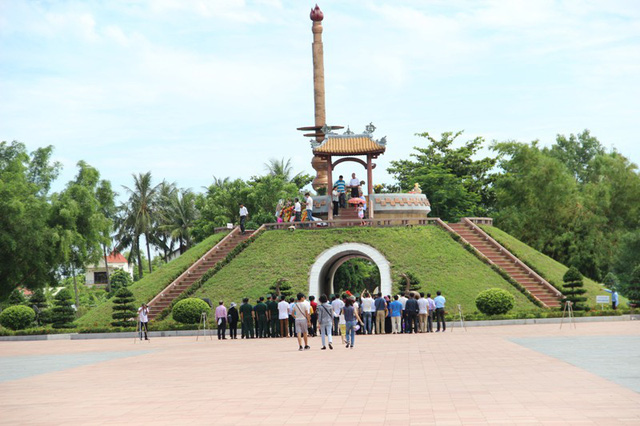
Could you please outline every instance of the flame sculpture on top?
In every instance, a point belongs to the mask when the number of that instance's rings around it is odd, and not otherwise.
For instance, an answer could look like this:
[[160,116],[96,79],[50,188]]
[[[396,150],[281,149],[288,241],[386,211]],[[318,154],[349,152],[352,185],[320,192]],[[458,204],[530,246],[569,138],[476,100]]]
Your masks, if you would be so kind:
[[311,9],[310,15],[310,19],[315,22],[320,22],[324,19],[323,13],[320,9],[318,5],[316,3],[315,8]]

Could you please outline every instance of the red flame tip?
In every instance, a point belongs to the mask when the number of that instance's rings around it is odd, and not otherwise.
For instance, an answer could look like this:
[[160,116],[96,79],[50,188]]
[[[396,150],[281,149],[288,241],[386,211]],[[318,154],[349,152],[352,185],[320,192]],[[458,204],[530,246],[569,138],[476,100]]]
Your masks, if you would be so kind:
[[310,18],[312,21],[316,22],[320,22],[324,19],[323,13],[320,9],[318,5],[316,3],[315,8],[311,8]]

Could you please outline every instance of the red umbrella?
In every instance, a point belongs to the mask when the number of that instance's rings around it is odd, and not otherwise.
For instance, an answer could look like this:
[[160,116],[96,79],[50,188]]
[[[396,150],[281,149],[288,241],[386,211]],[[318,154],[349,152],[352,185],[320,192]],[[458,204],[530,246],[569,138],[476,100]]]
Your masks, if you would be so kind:
[[350,204],[366,204],[366,202],[364,199],[360,198],[352,198],[348,200],[349,205]]

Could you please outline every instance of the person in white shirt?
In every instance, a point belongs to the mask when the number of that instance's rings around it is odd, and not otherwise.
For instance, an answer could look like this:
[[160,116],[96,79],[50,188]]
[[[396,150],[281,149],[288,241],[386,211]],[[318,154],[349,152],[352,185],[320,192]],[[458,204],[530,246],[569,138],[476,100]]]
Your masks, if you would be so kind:
[[351,188],[351,198],[355,198],[359,197],[359,192],[358,188],[360,185],[360,180],[356,178],[356,174],[352,172],[352,178],[349,183],[349,187]]
[[246,207],[241,203],[240,204],[239,214],[240,218],[240,225],[241,233],[245,235],[245,226],[248,215],[248,211]]
[[[308,325],[310,321],[310,306],[305,303],[306,299],[303,293],[298,293],[297,298],[297,303],[293,304],[292,312],[295,319],[295,331],[299,346],[300,351],[311,349],[308,343]],[[301,345],[304,339],[304,347]]]
[[427,332],[433,332],[433,319],[436,308],[435,302],[432,298],[430,293],[427,293],[428,312],[427,325]]
[[280,327],[280,337],[288,337],[288,330],[289,308],[289,304],[286,300],[286,296],[282,295],[278,304],[278,315]]
[[145,340],[149,340],[148,337],[148,316],[149,310],[147,305],[143,303],[141,307],[138,310],[138,320],[140,324],[139,329],[140,336],[140,340],[142,340],[142,334],[144,329],[144,336]]
[[305,205],[307,216],[307,221],[313,221],[313,200],[308,191],[305,195],[305,201],[306,207]]
[[372,334],[373,328],[373,317],[375,310],[374,301],[370,294],[366,291],[364,291],[362,299],[362,306],[364,325],[364,333],[368,334]]
[[406,320],[405,311],[406,303],[408,299],[408,297],[407,299],[408,294],[402,294],[398,299],[402,305],[402,331],[404,332]]
[[331,305],[334,311],[334,325],[333,332],[336,336],[340,335],[339,324],[339,316],[341,312],[345,305],[339,297],[335,295],[332,295],[332,300]]
[[428,301],[424,298],[424,294],[422,291],[418,300],[418,306],[419,310],[418,314],[419,322],[419,332],[424,333],[427,331],[428,307]]
[[301,203],[300,203],[298,198],[295,198],[294,208],[295,218],[295,222],[300,222],[301,220]]
[[332,192],[332,196],[333,216],[335,217],[339,216],[339,206],[340,194],[337,189],[337,186],[334,186]]

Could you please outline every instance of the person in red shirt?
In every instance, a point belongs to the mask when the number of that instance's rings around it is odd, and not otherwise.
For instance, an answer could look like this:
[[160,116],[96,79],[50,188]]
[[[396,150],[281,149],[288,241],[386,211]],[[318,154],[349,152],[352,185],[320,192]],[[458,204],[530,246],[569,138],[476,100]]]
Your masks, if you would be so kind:
[[309,334],[313,337],[316,337],[317,333],[317,322],[318,318],[317,309],[317,302],[315,302],[315,296],[310,296],[309,299],[310,304],[311,308],[311,325]]

